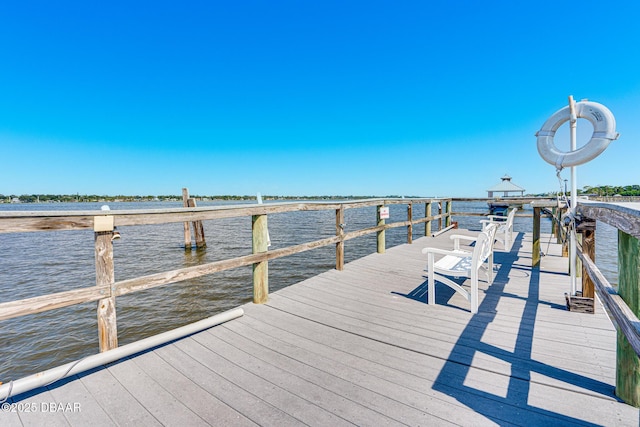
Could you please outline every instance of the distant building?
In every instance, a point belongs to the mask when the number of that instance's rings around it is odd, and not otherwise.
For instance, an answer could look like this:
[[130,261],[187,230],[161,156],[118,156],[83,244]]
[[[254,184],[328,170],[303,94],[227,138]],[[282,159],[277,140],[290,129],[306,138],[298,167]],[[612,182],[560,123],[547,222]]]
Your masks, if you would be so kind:
[[488,198],[493,198],[495,193],[502,193],[502,197],[508,197],[511,195],[508,193],[521,193],[519,194],[514,194],[517,196],[524,196],[525,189],[516,185],[511,182],[511,177],[506,174],[501,178],[502,181],[498,184],[492,187],[487,190],[488,194]]

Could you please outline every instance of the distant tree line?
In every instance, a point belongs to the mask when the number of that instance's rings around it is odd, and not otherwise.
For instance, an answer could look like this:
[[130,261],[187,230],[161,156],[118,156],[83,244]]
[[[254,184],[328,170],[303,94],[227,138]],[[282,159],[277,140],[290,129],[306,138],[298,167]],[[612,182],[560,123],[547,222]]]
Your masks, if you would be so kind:
[[[54,203],[77,202],[123,202],[168,201],[182,201],[182,195],[148,195],[144,196],[136,195],[132,196],[122,195],[108,196],[110,195],[83,195],[79,194],[67,195],[41,194],[19,195],[8,195],[0,194],[0,203]],[[262,195],[263,200],[325,200],[348,199],[362,199],[382,197],[393,198],[402,197],[397,195],[377,196],[347,196],[333,195],[311,196],[294,196]],[[256,200],[256,195],[212,195],[208,196],[198,195],[191,195],[194,199],[208,201],[221,200],[226,201],[235,200]],[[421,196],[405,196],[411,198]]]
[[616,186],[608,186],[597,186],[593,187],[589,186],[585,186],[579,193],[584,194],[591,194],[599,196],[640,196],[640,185]]
[[[616,186],[602,185],[604,186],[584,186],[582,189],[578,189],[578,195],[591,195],[601,197],[623,196],[624,197],[640,197],[640,185]],[[527,196],[544,197],[556,197],[557,191],[538,194],[531,194]],[[567,192],[571,192],[569,188]]]

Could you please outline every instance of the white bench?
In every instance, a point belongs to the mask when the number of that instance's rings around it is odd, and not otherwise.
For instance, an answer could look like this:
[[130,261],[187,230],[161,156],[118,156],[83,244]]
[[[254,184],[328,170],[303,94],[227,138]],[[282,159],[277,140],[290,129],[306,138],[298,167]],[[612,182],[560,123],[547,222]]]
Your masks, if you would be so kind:
[[[485,270],[487,277],[487,281],[490,285],[493,280],[493,245],[497,228],[496,224],[490,224],[476,238],[462,235],[453,235],[449,237],[454,240],[454,249],[450,250],[428,247],[423,249],[422,253],[428,256],[427,270],[428,274],[428,304],[435,304],[436,293],[435,288],[436,279],[459,293],[470,302],[472,314],[478,313],[478,278],[480,270]],[[448,277],[465,277],[470,279],[470,291],[468,291]],[[460,240],[476,241],[473,251],[460,250]],[[435,255],[445,255],[436,262]]]
[[506,217],[502,216],[489,215],[487,220],[480,220],[484,231],[487,226],[491,224],[496,224],[498,227],[496,234],[496,239],[502,243],[505,252],[509,252],[511,250],[513,243],[513,225],[515,214],[518,209],[516,208],[511,209]]

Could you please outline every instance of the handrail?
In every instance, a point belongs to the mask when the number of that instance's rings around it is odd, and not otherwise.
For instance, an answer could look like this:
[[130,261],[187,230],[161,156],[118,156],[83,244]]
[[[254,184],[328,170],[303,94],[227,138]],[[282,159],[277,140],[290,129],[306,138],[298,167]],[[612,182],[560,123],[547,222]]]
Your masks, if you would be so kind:
[[[451,199],[441,198],[413,198],[402,199],[382,198],[339,202],[293,202],[189,208],[109,211],[0,211],[0,233],[35,232],[58,230],[94,230],[96,235],[96,261],[97,285],[85,288],[0,303],[0,320],[8,319],[88,302],[103,301],[131,293],[186,280],[242,266],[255,265],[286,256],[334,244],[337,252],[336,269],[341,270],[343,253],[338,246],[351,239],[374,233],[384,236],[384,230],[407,226],[411,242],[412,226],[425,223],[425,235],[431,233],[431,221],[444,220],[448,227],[451,216]],[[112,277],[113,263],[111,240],[112,231],[99,231],[96,227],[103,217],[112,217],[111,227],[156,224],[250,216],[254,217],[287,212],[302,211],[335,210],[337,215],[344,215],[344,209],[401,204],[407,205],[411,216],[411,206],[416,203],[425,203],[425,218],[409,218],[389,224],[378,219],[378,225],[345,233],[336,221],[336,236],[286,247],[204,264],[157,273],[116,282]],[[112,316],[111,321],[115,330],[115,303],[111,312],[104,317]],[[437,215],[430,215],[432,204],[440,204]],[[117,335],[114,341],[117,347]]]
[[640,320],[631,310],[622,298],[611,285],[588,255],[578,248],[577,254],[591,279],[595,285],[596,291],[607,312],[611,314],[610,318],[625,336],[638,356],[640,356]]
[[[616,395],[631,405],[640,406],[640,374],[632,367],[637,366],[640,355],[640,323],[636,297],[640,280],[640,273],[637,267],[640,256],[640,203],[606,203],[580,200],[576,208],[576,215],[585,222],[585,241],[590,241],[576,253],[582,261],[583,269],[586,273],[583,279],[583,289],[594,289],[609,313],[612,320],[618,327],[616,353]],[[595,249],[593,243],[593,227],[597,221],[605,222],[618,230],[618,292],[611,286],[594,264],[591,255],[595,256]]]
[[[589,257],[579,249],[577,253],[595,286],[597,292],[607,311],[611,313],[613,320],[618,326],[637,355],[640,356],[640,321],[624,300],[608,282]],[[632,237],[640,239],[640,203],[622,204],[587,201],[580,201],[577,207],[577,213],[583,217],[604,222]]]

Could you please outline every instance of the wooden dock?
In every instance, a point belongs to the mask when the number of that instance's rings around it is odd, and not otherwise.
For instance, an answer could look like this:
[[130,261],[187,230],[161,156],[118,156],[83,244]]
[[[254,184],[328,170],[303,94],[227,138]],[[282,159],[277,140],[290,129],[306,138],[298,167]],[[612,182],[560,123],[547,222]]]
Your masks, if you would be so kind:
[[[640,411],[615,398],[616,332],[599,304],[594,315],[566,311],[564,294],[569,288],[566,257],[562,259],[560,246],[552,243],[539,269],[532,269],[532,234],[519,234],[510,253],[495,252],[496,274],[493,286],[481,281],[479,314],[471,316],[467,301],[444,286],[437,286],[437,305],[427,305],[425,258],[420,251],[425,246],[450,248],[449,232],[437,237],[427,237],[346,264],[343,271],[332,270],[271,294],[266,305],[245,304],[243,317],[121,361],[9,399],[16,412],[0,412],[0,426],[59,425],[145,425],[312,425],[316,426],[363,425],[605,425],[638,426]],[[465,230],[454,230],[458,233],[476,234]]]

